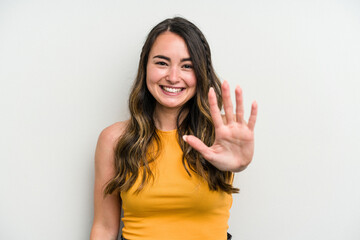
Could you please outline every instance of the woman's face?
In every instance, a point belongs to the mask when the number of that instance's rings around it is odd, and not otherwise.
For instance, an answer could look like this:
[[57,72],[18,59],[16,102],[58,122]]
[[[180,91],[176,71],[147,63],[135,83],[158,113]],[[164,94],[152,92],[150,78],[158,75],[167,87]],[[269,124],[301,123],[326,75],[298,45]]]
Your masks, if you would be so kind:
[[168,31],[159,35],[155,41],[150,51],[147,66],[147,74],[146,81],[147,87],[150,92],[157,101],[157,108],[178,109],[194,96],[196,91],[196,79],[192,63],[185,41],[180,36]]

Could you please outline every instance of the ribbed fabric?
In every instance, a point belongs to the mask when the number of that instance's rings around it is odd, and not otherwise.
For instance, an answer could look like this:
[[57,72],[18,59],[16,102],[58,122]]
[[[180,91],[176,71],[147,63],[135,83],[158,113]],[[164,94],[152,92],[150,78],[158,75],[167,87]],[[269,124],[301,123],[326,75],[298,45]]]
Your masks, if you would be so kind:
[[212,240],[227,239],[228,222],[232,200],[231,194],[215,191],[210,191],[206,182],[193,172],[191,178],[187,173],[182,163],[182,151],[177,141],[177,130],[164,132],[157,130],[162,144],[161,149],[161,153],[155,161],[150,165],[155,177],[153,181],[147,184],[143,190],[138,194],[134,194],[142,179],[138,178],[135,184],[129,191],[121,193],[122,203],[124,211],[124,216],[122,220],[124,222],[123,237],[129,240],[181,240],[185,239],[190,240],[197,240],[201,239]]

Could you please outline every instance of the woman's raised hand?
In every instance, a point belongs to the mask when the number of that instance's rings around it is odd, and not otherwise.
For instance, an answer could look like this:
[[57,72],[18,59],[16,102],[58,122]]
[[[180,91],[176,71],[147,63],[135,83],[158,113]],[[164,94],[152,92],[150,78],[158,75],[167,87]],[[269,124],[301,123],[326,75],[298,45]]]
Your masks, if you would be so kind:
[[233,106],[230,95],[230,88],[228,83],[225,80],[222,86],[222,95],[225,113],[224,119],[222,116],[218,107],[216,95],[213,89],[211,88],[208,95],[211,115],[215,126],[215,139],[214,144],[210,147],[206,146],[201,140],[194,136],[189,135],[183,137],[186,142],[197,151],[208,161],[218,169],[224,171],[238,172],[244,170],[251,161],[254,153],[254,130],[257,114],[257,104],[255,101],[252,103],[251,112],[248,123],[244,119],[243,97],[241,88],[238,85],[235,90],[236,98],[236,110],[234,115],[233,110]]

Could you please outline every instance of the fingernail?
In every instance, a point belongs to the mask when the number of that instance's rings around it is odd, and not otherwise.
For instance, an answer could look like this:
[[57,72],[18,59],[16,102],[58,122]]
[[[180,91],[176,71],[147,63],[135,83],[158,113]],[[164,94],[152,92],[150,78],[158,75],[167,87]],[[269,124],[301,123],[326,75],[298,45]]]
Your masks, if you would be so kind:
[[187,142],[187,135],[183,135],[182,137],[185,142]]

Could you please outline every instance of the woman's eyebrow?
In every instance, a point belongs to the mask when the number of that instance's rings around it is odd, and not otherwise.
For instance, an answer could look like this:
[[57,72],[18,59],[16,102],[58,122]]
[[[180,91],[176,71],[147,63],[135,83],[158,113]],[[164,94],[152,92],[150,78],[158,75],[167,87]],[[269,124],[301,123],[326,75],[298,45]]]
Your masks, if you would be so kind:
[[169,61],[170,61],[170,58],[162,55],[157,55],[152,58],[158,58],[163,59]]
[[190,58],[184,58],[180,60],[182,61],[180,62],[191,61],[193,60]]
[[[170,58],[162,55],[157,55],[152,58],[158,58],[166,60],[170,62],[172,60]],[[183,62],[188,61],[192,61],[192,59],[190,58],[184,58],[179,61]]]

